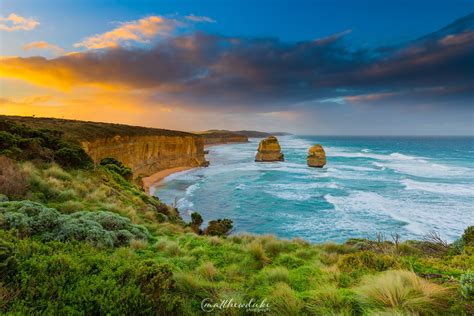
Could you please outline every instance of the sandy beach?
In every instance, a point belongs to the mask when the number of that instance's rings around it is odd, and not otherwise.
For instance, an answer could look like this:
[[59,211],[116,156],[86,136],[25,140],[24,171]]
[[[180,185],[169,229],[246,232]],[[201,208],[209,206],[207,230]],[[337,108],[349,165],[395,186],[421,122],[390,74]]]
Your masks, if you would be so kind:
[[152,194],[152,192],[150,191],[152,187],[158,186],[163,179],[170,175],[174,173],[191,169],[194,167],[174,167],[176,168],[171,168],[162,170],[148,177],[144,178],[142,178],[144,190],[149,193]]
[[[194,167],[174,167],[176,168],[171,168],[163,170],[160,171],[148,177],[144,178],[142,178],[143,183],[143,187],[145,191],[151,194],[153,194],[153,192],[149,191],[154,187],[159,186],[163,179],[170,175],[174,173],[180,172],[191,169],[196,168]],[[232,142],[228,143],[224,143],[208,144],[204,145],[204,149],[206,150],[207,148],[221,145],[230,144],[235,144]]]

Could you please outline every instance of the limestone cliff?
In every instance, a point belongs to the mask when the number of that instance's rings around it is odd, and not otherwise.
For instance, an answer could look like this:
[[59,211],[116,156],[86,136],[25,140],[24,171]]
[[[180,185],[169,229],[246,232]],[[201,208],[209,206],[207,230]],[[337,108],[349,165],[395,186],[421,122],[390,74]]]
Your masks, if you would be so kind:
[[112,157],[120,161],[131,168],[135,177],[140,176],[149,176],[158,171],[170,168],[179,167],[196,167],[205,165],[203,138],[196,136],[164,136],[156,135],[152,136],[148,135],[144,136],[117,136],[110,138],[101,138],[91,141],[82,141],[81,144],[88,155],[97,163],[102,159],[108,157]]
[[276,137],[272,136],[264,139],[260,142],[256,156],[255,161],[259,162],[270,161],[284,161],[284,156],[281,152],[281,148],[278,141]]
[[307,159],[307,162],[308,166],[313,167],[322,168],[326,163],[326,157],[325,152],[321,144],[316,144],[309,148]]
[[211,130],[207,131],[198,133],[204,138],[205,145],[212,145],[232,143],[243,143],[248,142],[248,137],[244,135],[229,131],[225,130]]

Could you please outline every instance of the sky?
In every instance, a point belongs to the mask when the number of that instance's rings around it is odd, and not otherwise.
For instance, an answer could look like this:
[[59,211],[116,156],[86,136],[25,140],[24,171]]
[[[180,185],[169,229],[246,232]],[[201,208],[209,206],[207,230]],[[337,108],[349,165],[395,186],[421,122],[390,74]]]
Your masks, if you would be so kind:
[[474,135],[474,0],[428,1],[278,1],[200,1],[22,0],[0,0],[0,114],[67,118],[120,123],[189,131],[213,129],[280,131],[316,135]]

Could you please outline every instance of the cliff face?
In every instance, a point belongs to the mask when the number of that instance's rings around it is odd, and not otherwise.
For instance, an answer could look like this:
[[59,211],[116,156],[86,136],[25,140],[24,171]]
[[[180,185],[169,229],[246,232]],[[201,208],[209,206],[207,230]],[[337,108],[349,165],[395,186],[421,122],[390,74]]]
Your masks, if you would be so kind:
[[204,141],[202,137],[189,135],[190,136],[172,136],[156,135],[134,136],[117,136],[109,138],[100,138],[93,140],[80,142],[87,154],[93,159],[95,163],[99,163],[103,158],[110,157],[117,159],[133,170],[134,177],[143,176],[149,176],[158,171],[170,168],[179,167],[192,167],[205,166],[206,162],[204,156]]
[[223,130],[212,130],[204,132],[198,133],[203,136],[205,145],[225,144],[228,143],[243,143],[248,142],[248,137],[234,132]]
[[119,124],[80,121],[51,118],[41,118],[14,116],[0,116],[0,120],[28,126],[34,129],[47,129],[59,132],[65,140],[80,144],[97,165],[104,158],[115,158],[132,169],[135,177],[141,176],[146,177],[165,169],[179,167],[195,167],[208,165],[204,156],[204,137],[195,134],[184,132]]
[[230,143],[241,143],[248,142],[248,138],[247,137],[242,135],[237,135],[239,136],[225,137],[206,137],[204,141],[206,146],[207,145],[225,144]]

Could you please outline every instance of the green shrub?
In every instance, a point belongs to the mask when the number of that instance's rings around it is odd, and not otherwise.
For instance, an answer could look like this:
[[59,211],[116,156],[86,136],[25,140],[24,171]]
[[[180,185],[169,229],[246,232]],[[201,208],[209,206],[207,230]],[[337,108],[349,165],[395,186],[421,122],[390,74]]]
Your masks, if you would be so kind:
[[148,231],[143,226],[132,224],[129,219],[110,212],[78,212],[70,214],[62,214],[52,208],[45,207],[41,204],[27,201],[20,201],[18,202],[4,202],[0,203],[0,213],[4,219],[2,226],[6,229],[15,229],[19,232],[21,236],[39,236],[42,240],[47,241],[57,240],[62,241],[70,241],[75,240],[88,242],[95,246],[104,247],[109,247],[127,245],[133,239],[148,239]]
[[2,149],[9,148],[15,145],[16,145],[17,141],[16,137],[10,133],[5,131],[0,131],[0,148]]
[[269,256],[274,258],[283,252],[289,251],[291,246],[291,243],[285,240],[281,240],[272,235],[269,235],[260,237],[262,241],[265,251]]
[[123,177],[123,178],[127,180],[131,180],[133,175],[132,169],[126,166],[121,162],[113,158],[105,158],[100,161],[100,165],[107,169],[108,170],[116,173]]
[[40,160],[50,162],[57,161],[62,167],[81,168],[88,168],[92,166],[92,160],[77,143],[64,141],[62,132],[46,129],[33,129],[24,125],[20,125],[2,120],[0,123],[0,154],[7,155],[14,159],[25,160]]
[[462,234],[462,238],[464,246],[474,246],[474,226],[470,226],[466,228],[463,235]]
[[385,270],[398,267],[396,259],[388,255],[376,254],[370,251],[362,251],[360,252],[342,255],[339,259],[338,264],[339,269],[346,272],[357,271],[371,270],[378,271],[385,271]]
[[61,165],[65,167],[72,168],[88,168],[92,166],[92,162],[91,158],[87,155],[81,147],[77,145],[64,143],[63,146],[54,153],[55,161]]
[[7,289],[14,294],[5,307],[9,314],[20,315],[132,315],[139,314],[165,314],[167,309],[172,310],[179,308],[174,297],[171,273],[167,267],[138,260],[135,255],[128,253],[99,251],[83,243],[65,243],[59,242],[41,243],[33,240],[26,239],[22,240],[14,240],[18,262],[17,272],[7,285]]
[[17,261],[13,254],[13,248],[11,244],[3,240],[0,240],[0,280],[4,280],[5,279],[10,275],[14,273],[17,267]]
[[464,297],[468,299],[474,299],[474,273],[466,273],[461,276],[460,280],[460,284],[461,292]]
[[233,221],[229,219],[219,219],[217,220],[213,220],[209,222],[208,226],[205,230],[204,233],[205,235],[218,236],[227,236],[230,234],[233,227]]
[[174,293],[175,286],[175,282],[173,278],[173,274],[169,265],[161,265],[151,260],[146,260],[141,262],[137,268],[137,278],[142,292],[158,307],[162,313],[166,312],[170,312],[176,309],[176,307],[181,301],[181,299],[177,293]]
[[298,258],[295,257],[290,254],[283,254],[281,255],[280,255],[275,259],[274,264],[284,266],[288,268],[296,268],[301,266],[305,264],[305,260]]
[[203,218],[202,217],[199,213],[195,212],[194,211],[191,215],[191,223],[190,225],[193,230],[194,231],[199,234],[200,233],[202,233],[200,227],[203,222]]
[[[365,244],[367,240],[363,239],[350,239],[344,244],[339,244],[332,242],[327,242],[322,245],[323,250],[328,253],[331,253],[344,254],[355,252],[354,245],[365,245]],[[360,248],[366,248],[364,247],[360,246],[362,247]]]

